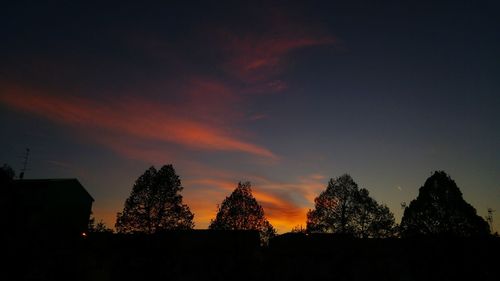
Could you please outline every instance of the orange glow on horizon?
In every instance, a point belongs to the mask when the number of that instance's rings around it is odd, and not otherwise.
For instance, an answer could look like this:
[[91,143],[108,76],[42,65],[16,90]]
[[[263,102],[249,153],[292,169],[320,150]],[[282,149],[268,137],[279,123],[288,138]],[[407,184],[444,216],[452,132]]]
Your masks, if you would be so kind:
[[[314,199],[324,187],[324,183],[315,180],[320,178],[324,181],[323,177],[311,175],[307,179],[303,179],[298,184],[283,184],[268,182],[262,185],[252,186],[252,192],[257,201],[263,208],[266,217],[273,226],[277,229],[278,233],[285,233],[291,231],[292,228],[299,225],[305,227],[306,223],[306,215],[308,210],[314,207]],[[237,187],[237,181],[213,178],[201,178],[197,179],[188,179],[182,181],[184,188],[182,192],[184,204],[188,205],[194,214],[195,229],[207,229],[211,220],[215,218],[217,210],[217,206]],[[114,227],[117,212],[121,211],[123,207],[123,202],[116,202],[116,204],[111,202],[106,208],[94,209],[95,217],[103,219],[109,227]],[[282,198],[274,192],[289,189],[292,187],[309,191],[303,193],[306,204],[298,204],[289,200]],[[115,210],[106,210],[113,207]],[[311,196],[312,200],[307,199]]]

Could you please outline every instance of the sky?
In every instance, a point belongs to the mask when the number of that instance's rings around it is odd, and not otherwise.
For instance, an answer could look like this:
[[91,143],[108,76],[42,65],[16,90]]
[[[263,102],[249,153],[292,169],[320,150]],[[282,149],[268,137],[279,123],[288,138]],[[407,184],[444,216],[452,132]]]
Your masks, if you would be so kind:
[[0,7],[0,127],[2,132],[0,162],[10,164],[19,174],[26,148],[31,149],[25,178],[77,178],[94,198],[93,215],[112,227],[136,179],[149,167],[173,164],[184,188],[181,194],[195,215],[196,228],[205,229],[215,216],[218,204],[242,181],[251,181],[254,196],[263,207],[266,216],[280,234],[298,225],[306,226],[306,211],[314,207],[314,199],[326,186],[329,179],[348,173],[380,203],[387,204],[399,223],[402,215],[401,203],[415,199],[420,188],[433,171],[444,170],[456,181],[466,200],[484,217],[488,208],[494,209],[495,230],[500,231],[500,36],[499,4],[495,1],[377,1],[203,1],[121,2],[95,1],[13,1]]

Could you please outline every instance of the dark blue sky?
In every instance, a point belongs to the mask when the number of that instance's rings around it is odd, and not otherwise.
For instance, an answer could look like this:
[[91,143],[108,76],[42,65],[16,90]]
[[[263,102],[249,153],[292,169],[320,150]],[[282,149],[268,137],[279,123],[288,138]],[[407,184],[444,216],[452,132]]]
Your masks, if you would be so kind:
[[136,178],[151,165],[173,164],[183,182],[185,200],[194,212],[197,228],[205,228],[215,213],[216,207],[240,180],[252,180],[255,195],[273,224],[281,233],[298,224],[305,225],[305,213],[330,178],[349,173],[360,186],[367,188],[378,201],[387,204],[399,220],[401,216],[400,202],[410,202],[433,170],[444,170],[457,182],[467,200],[484,216],[488,207],[500,210],[500,34],[499,5],[493,1],[408,1],[305,1],[301,3],[262,1],[158,4],[79,2],[43,2],[3,4],[0,10],[0,123],[3,133],[0,160],[20,170],[25,147],[31,148],[28,178],[77,177],[95,198],[94,213],[111,227]]

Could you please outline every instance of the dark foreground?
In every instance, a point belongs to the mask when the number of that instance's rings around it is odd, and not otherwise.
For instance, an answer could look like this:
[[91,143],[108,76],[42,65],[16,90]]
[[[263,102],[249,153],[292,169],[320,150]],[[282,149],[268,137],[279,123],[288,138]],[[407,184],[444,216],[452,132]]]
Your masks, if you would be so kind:
[[271,241],[268,247],[260,247],[257,234],[252,232],[231,232],[191,231],[167,233],[153,236],[130,236],[106,234],[96,234],[76,239],[6,239],[5,252],[1,280],[499,280],[500,242],[499,238],[479,239],[458,239],[442,238],[409,240],[399,239],[352,239],[335,237],[330,235],[311,235],[291,234],[279,236]]

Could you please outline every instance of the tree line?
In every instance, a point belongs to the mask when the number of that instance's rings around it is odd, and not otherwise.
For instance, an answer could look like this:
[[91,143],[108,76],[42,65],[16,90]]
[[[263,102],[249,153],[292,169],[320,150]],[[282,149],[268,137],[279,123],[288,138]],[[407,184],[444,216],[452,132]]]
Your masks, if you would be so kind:
[[[194,228],[194,215],[187,205],[183,203],[180,193],[183,189],[180,179],[172,165],[165,165],[158,170],[153,166],[137,179],[132,189],[130,196],[126,199],[123,211],[117,214],[115,228],[118,233],[142,233],[151,234],[171,230],[186,230]],[[262,240],[266,241],[277,233],[276,231],[266,218],[262,207],[252,195],[250,182],[240,182],[236,188],[218,207],[217,216],[210,222],[209,229],[216,230],[258,230]]]
[[[359,238],[380,238],[434,236],[481,237],[491,235],[490,225],[478,215],[474,207],[465,201],[460,190],[454,181],[443,171],[436,171],[428,178],[420,189],[417,198],[411,201],[409,205],[404,207],[404,214],[400,224],[396,223],[393,214],[387,206],[376,201],[365,188],[360,188],[350,175],[346,174],[330,179],[325,190],[316,197],[314,208],[308,211],[306,221],[306,229],[294,228],[294,231],[309,233],[330,233]],[[181,193],[183,189],[180,179],[172,165],[164,165],[158,170],[153,166],[148,169],[136,180],[129,197],[125,201],[123,211],[118,213],[115,226],[117,233],[141,233],[152,234],[172,230],[188,230],[194,228],[194,215],[187,205],[183,203]],[[253,196],[250,182],[239,182],[235,189],[217,208],[217,215],[210,221],[209,230],[257,230],[260,234],[263,242],[276,235],[276,231],[266,217],[262,207]],[[5,164],[1,169],[0,180],[3,184],[14,178],[14,171]],[[90,231],[110,231],[101,220],[97,225],[93,216],[89,224]]]
[[[331,233],[361,238],[377,238],[431,236],[442,235],[462,237],[486,236],[490,234],[490,228],[487,222],[477,214],[475,209],[465,201],[456,183],[444,171],[436,171],[428,178],[420,189],[418,196],[405,207],[403,217],[400,224],[396,223],[393,214],[387,206],[376,201],[365,188],[360,188],[350,175],[346,174],[330,179],[326,188],[315,200],[315,206],[307,214],[306,228],[300,231],[310,233]],[[190,229],[194,227],[194,215],[187,205],[183,204],[180,193],[183,189],[181,182],[172,165],[166,165],[157,170],[151,166],[136,182],[122,212],[118,214],[115,227],[119,233],[155,233],[161,231]],[[266,217],[263,209],[253,196],[250,182],[239,182],[234,191],[219,205],[215,218],[210,221],[209,230],[258,230],[264,242],[277,233]]]

